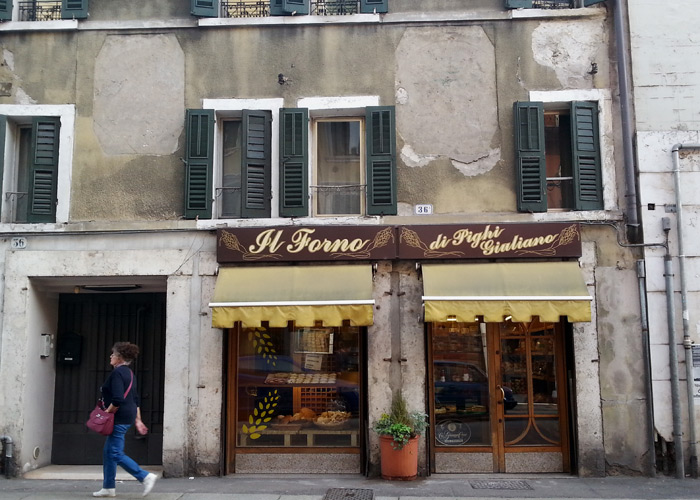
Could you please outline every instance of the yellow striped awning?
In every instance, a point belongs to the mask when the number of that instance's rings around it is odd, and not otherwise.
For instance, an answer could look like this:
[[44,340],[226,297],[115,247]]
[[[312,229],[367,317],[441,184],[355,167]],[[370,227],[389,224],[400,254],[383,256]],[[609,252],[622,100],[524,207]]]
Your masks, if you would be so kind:
[[448,320],[471,322],[478,316],[483,316],[485,322],[501,322],[509,315],[515,322],[528,322],[536,315],[544,322],[558,322],[561,316],[566,316],[570,322],[590,322],[591,318],[590,296],[577,262],[565,262],[450,264],[423,264],[422,269],[424,289],[425,322],[440,322]]
[[259,327],[263,321],[269,322],[269,327],[286,327],[289,321],[294,321],[297,326],[313,326],[320,322],[325,326],[342,326],[344,320],[348,320],[352,326],[367,326],[373,324],[372,273],[370,265],[328,265],[318,266],[221,267],[219,271],[213,299],[209,305],[212,309],[212,326],[216,328],[231,328],[238,320],[246,327]]

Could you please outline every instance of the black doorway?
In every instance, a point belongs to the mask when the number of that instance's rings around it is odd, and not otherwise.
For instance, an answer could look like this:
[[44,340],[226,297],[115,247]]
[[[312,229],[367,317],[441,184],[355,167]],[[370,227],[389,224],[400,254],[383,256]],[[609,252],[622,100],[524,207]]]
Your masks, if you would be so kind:
[[128,341],[139,345],[141,353],[131,367],[137,376],[143,422],[150,428],[147,436],[139,436],[132,427],[127,434],[125,451],[141,465],[162,465],[164,378],[165,336],[165,293],[123,293],[117,294],[60,294],[57,335],[57,354],[53,430],[52,463],[59,465],[91,465],[102,464],[102,449],[105,438],[86,429],[85,422],[99,396],[99,388],[110,372],[109,357],[111,346],[117,341]]

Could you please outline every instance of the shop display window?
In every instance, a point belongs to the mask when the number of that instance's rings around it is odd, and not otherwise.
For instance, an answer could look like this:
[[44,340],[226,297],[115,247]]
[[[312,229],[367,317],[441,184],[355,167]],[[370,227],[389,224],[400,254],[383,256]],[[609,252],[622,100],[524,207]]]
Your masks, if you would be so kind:
[[436,446],[482,446],[491,444],[489,393],[488,359],[485,326],[478,323],[445,322],[434,324],[432,331],[432,346],[435,424]]
[[296,328],[291,325],[287,328],[245,328],[239,333],[237,351],[237,447],[308,447],[359,448],[360,424],[360,327],[334,327]]

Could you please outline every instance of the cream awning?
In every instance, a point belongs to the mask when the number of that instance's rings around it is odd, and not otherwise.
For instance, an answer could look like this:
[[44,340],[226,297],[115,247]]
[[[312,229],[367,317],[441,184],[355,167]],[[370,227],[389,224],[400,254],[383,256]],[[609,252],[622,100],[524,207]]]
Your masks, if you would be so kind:
[[239,320],[245,327],[259,327],[264,320],[272,327],[285,327],[290,319],[298,326],[314,326],[319,320],[325,326],[342,326],[344,320],[348,320],[352,326],[367,326],[373,324],[372,273],[370,265],[328,265],[318,266],[224,267],[219,269],[213,300],[209,305],[212,309],[212,325],[216,328],[231,328]]
[[543,322],[556,322],[563,316],[567,316],[570,322],[591,322],[590,297],[577,262],[566,262],[451,264],[423,264],[422,269],[424,289],[425,322],[441,322],[450,319],[462,322],[471,322],[478,316],[483,316],[486,322],[500,322],[510,315],[515,322],[531,321],[533,315],[538,315]]

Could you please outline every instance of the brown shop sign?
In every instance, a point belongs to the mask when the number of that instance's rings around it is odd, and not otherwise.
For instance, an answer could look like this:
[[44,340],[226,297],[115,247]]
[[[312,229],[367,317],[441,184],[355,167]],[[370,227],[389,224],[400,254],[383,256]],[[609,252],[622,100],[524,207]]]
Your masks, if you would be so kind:
[[222,263],[315,261],[358,261],[396,259],[415,260],[448,259],[552,258],[581,257],[580,226],[574,223],[548,223],[514,224],[498,224],[431,225],[409,226],[322,226],[246,228],[217,229],[217,262]]

